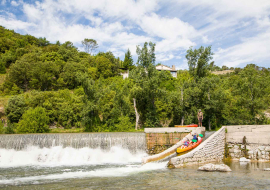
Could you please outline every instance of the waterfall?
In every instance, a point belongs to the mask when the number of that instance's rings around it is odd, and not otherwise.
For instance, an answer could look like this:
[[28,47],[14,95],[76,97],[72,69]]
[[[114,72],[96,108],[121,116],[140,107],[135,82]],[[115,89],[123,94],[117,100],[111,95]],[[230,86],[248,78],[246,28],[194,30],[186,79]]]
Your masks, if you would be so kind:
[[7,135],[0,135],[0,149],[8,149],[21,150],[26,148],[29,146],[33,146],[41,148],[52,148],[50,147],[60,146],[64,148],[69,147],[73,148],[78,149],[86,147],[93,149],[98,149],[108,150],[112,147],[116,146],[124,149],[128,149],[131,152],[142,151],[146,151],[146,142],[144,133],[137,133],[120,132],[116,133],[78,133],[60,134],[62,133],[56,134],[29,134]]

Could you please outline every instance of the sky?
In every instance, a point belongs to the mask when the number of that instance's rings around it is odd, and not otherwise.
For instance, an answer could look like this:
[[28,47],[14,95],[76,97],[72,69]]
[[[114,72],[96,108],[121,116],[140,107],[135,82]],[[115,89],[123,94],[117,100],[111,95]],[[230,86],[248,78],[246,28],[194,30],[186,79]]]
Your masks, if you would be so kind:
[[213,60],[217,66],[221,66],[225,65],[229,67],[243,67],[250,63],[265,67],[270,67],[270,0],[199,0],[195,1],[185,0],[78,0],[46,0],[42,1],[24,0],[0,0],[0,24],[8,29],[12,29],[21,34],[28,34],[38,37],[44,37],[52,43],[55,43],[58,39],[62,44],[66,41],[71,41],[80,51],[84,51],[81,42],[84,38],[95,39],[99,45],[97,51],[110,51],[123,60],[125,52],[130,49],[134,59],[137,60],[136,51],[136,45],[142,46],[145,42],[150,42],[156,43],[156,63],[161,63],[170,66],[175,65],[177,69],[187,69],[186,52],[190,47],[197,48],[201,46],[211,46],[214,53]]

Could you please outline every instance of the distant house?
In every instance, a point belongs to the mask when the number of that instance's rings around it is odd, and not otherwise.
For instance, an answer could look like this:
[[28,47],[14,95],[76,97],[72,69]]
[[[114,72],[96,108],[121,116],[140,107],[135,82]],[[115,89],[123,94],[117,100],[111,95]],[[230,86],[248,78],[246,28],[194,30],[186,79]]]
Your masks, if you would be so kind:
[[175,65],[172,65],[172,69],[171,67],[160,64],[161,65],[157,65],[156,68],[156,69],[160,71],[165,70],[166,72],[166,70],[171,72],[169,73],[171,73],[173,77],[177,77],[177,70],[175,69]]
[[120,68],[121,72],[120,73],[121,76],[122,74],[123,78],[124,79],[129,77],[129,70],[125,68]]
[[[177,70],[175,68],[175,64],[174,66],[173,64],[171,69],[169,66],[162,65],[161,63],[161,65],[157,65],[156,68],[158,71],[166,70],[171,72],[169,73],[173,74],[171,75],[176,78],[177,76]],[[124,79],[129,77],[129,70],[124,68],[120,68],[121,72],[120,74],[123,76],[123,80]]]

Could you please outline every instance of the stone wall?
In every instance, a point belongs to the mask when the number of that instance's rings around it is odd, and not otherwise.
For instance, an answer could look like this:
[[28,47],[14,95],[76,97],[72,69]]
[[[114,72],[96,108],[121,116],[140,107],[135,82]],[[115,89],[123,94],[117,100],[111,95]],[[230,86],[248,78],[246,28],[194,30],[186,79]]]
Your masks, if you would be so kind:
[[220,129],[207,139],[201,143],[198,147],[187,153],[183,155],[176,157],[172,158],[169,163],[169,167],[176,167],[176,168],[191,164],[207,162],[215,161],[219,161],[223,159],[224,158],[225,142],[225,127],[223,127]]
[[[243,125],[241,126],[226,126],[227,131],[226,136],[226,157],[235,160],[237,160],[242,157],[245,157],[252,160],[253,161],[270,161],[269,155],[270,153],[270,125]],[[244,138],[245,136],[245,140],[243,140]]]
[[146,142],[148,154],[150,154],[151,155],[160,153],[166,150],[174,145],[182,139],[187,135],[193,130],[196,129],[192,127],[182,128],[171,127],[169,128],[145,128]]
[[[185,136],[185,137],[169,148],[160,153],[152,155],[142,158],[142,162],[145,163],[161,160],[163,160],[172,157],[177,156],[176,151],[177,148],[184,144],[185,140],[187,139],[191,140],[193,138],[192,133],[201,134],[205,135],[205,128],[203,127],[198,127],[196,128],[192,128],[192,131]],[[177,129],[179,133],[180,132],[186,133],[186,132],[191,130],[191,128],[171,128],[171,132]],[[163,129],[163,131],[167,130],[163,128],[159,128],[158,130],[153,129],[153,131],[151,130],[153,132],[161,132]],[[148,132],[150,132],[149,130]],[[166,132],[165,134],[167,134]]]
[[146,142],[147,146],[148,154],[152,155],[153,154],[157,154],[171,147],[178,142],[188,134],[189,133],[185,133],[178,132],[174,133],[169,133],[165,134],[161,133],[146,133]]

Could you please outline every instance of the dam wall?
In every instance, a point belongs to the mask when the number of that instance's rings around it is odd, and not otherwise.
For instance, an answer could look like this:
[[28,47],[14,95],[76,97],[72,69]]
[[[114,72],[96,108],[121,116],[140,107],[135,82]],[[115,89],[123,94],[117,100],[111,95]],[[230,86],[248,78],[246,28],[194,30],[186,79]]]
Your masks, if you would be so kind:
[[77,149],[86,147],[94,149],[97,148],[107,150],[115,146],[130,150],[131,152],[142,151],[146,151],[146,144],[145,133],[141,132],[116,132],[112,133],[72,133],[38,134],[12,134],[0,135],[0,149],[7,149],[22,150],[32,146],[40,148],[49,148],[59,146],[64,147],[62,148],[69,147]]
[[270,125],[238,125],[236,126],[226,126],[226,149],[225,154],[227,158],[230,158],[234,160],[238,160],[242,157],[245,157],[252,160],[253,161],[270,161],[270,156],[269,158],[270,150]]
[[166,150],[171,147],[177,143],[192,131],[196,129],[196,127],[170,127],[166,128],[145,128],[144,130],[146,137],[146,142],[147,150],[148,154],[152,155],[154,154],[158,154]]
[[225,127],[223,127],[220,129],[204,141],[196,148],[189,152],[183,155],[172,158],[169,162],[169,167],[174,168],[178,168],[182,167],[186,165],[194,164],[198,163],[211,162],[221,161],[224,157],[225,143]]

